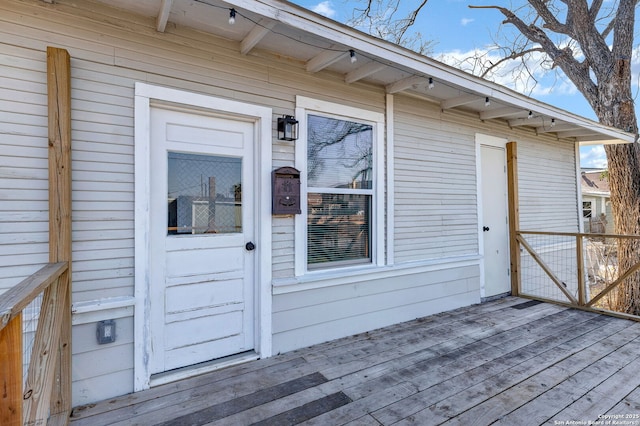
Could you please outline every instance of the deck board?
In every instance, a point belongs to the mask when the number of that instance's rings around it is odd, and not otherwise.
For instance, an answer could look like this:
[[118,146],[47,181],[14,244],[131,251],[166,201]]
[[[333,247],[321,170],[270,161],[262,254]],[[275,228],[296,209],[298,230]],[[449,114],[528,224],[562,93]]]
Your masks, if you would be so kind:
[[604,415],[640,414],[640,323],[549,304],[527,304],[525,299],[508,297],[492,302],[463,308],[326,343],[269,358],[235,366],[74,410],[71,425],[241,425],[347,425],[356,426],[398,425],[476,424],[533,425],[595,420]]

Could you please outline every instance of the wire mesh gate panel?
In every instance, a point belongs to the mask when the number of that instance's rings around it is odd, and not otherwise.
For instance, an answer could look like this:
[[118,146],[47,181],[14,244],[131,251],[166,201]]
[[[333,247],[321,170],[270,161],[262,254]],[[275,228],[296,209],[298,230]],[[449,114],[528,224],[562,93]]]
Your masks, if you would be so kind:
[[[542,232],[518,232],[518,240],[520,244],[520,269],[521,295],[584,306],[588,308],[625,313],[617,307],[617,299],[618,289],[622,290],[624,281],[640,269],[640,264],[621,265],[619,261],[619,251],[622,246],[639,243],[640,236],[604,234],[582,234]],[[583,286],[584,301],[580,302],[580,285]]]
[[[576,257],[576,240],[575,236],[555,235],[534,235],[522,233],[528,244],[535,252],[539,260],[548,266],[563,287],[577,299],[578,295],[577,262]],[[520,269],[521,273],[521,293],[525,295],[547,299],[565,303],[570,301],[559,287],[528,250],[521,249]]]

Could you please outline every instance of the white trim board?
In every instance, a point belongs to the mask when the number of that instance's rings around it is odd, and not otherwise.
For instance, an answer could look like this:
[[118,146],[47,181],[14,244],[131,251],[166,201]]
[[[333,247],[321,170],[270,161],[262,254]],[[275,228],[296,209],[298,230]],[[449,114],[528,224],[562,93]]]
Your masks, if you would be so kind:
[[481,269],[482,261],[480,255],[469,255],[406,263],[380,267],[372,269],[370,268],[346,272],[336,271],[332,274],[327,273],[322,276],[309,275],[288,279],[273,280],[273,295],[293,293],[327,287],[366,282],[392,277],[398,277],[422,273],[453,269],[470,266],[477,266]]
[[149,266],[150,164],[150,113],[152,105],[164,105],[198,111],[205,113],[223,114],[251,119],[255,124],[256,143],[255,147],[256,169],[254,186],[256,190],[255,210],[256,220],[256,234],[259,244],[257,249],[255,325],[256,335],[255,348],[260,357],[272,356],[272,337],[271,252],[271,204],[272,112],[271,108],[190,92],[137,82],[135,86],[135,274],[134,392],[150,388],[149,356],[150,346],[149,313]]
[[76,302],[72,304],[72,325],[86,324],[103,320],[121,318],[133,316],[134,312],[135,298],[127,296],[120,297],[104,298],[95,300]]

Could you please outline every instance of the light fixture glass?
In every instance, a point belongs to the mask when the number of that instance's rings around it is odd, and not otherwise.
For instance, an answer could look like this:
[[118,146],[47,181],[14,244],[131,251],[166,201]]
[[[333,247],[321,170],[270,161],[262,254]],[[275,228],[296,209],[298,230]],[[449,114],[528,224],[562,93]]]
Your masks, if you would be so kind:
[[278,135],[278,139],[281,140],[294,141],[298,139],[298,127],[299,123],[293,116],[289,115],[285,115],[282,117],[278,118],[277,125]]
[[350,55],[350,59],[351,63],[355,63],[357,60],[356,54],[354,50],[349,50]]
[[235,24],[236,18],[236,10],[233,8],[230,9],[230,10],[228,23],[231,25]]

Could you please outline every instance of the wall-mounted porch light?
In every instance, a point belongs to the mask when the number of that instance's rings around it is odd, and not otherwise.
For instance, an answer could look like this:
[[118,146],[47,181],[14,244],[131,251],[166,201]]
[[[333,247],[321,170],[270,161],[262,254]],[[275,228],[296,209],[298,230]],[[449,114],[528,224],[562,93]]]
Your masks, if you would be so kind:
[[298,139],[298,122],[294,117],[289,115],[285,115],[285,116],[278,118],[277,125],[278,135],[278,139],[281,140],[294,141]]

